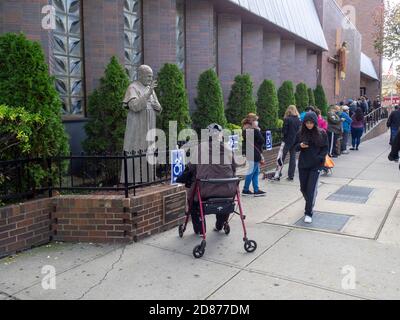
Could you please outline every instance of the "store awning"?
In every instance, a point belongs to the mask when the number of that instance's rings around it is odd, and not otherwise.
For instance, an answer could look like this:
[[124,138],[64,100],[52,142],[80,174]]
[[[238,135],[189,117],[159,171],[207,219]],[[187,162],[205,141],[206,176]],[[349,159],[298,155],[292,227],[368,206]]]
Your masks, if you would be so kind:
[[361,64],[360,69],[362,74],[366,76],[375,80],[380,81],[374,66],[372,60],[368,56],[363,53],[361,53]]
[[228,0],[233,3],[234,3],[252,13],[263,18],[268,21],[313,44],[324,50],[328,50],[328,46],[324,34],[313,0]]

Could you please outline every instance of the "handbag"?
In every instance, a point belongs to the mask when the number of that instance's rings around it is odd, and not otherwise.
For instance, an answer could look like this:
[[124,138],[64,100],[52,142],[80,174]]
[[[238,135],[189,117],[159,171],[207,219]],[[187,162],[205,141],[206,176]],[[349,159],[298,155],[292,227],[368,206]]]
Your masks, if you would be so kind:
[[330,169],[334,168],[335,166],[335,164],[331,157],[330,158],[328,154],[325,159],[324,167]]

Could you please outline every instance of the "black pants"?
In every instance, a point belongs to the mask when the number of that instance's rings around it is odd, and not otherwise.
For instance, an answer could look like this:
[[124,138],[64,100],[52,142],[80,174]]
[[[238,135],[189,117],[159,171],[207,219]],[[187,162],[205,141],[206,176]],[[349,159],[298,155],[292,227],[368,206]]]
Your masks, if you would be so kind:
[[316,201],[318,189],[318,184],[319,180],[320,172],[318,168],[314,169],[299,169],[299,173],[300,181],[301,191],[306,202],[305,211],[305,215],[312,217],[313,215],[313,209]]
[[296,145],[287,147],[286,144],[283,151],[282,160],[283,164],[285,161],[285,159],[288,153],[290,154],[289,168],[288,175],[289,178],[292,179],[294,178],[296,166]]
[[338,138],[338,135],[332,132],[328,132],[329,146],[329,155],[332,156],[336,156],[338,155],[336,149],[337,142]]
[[[193,229],[196,234],[198,234],[202,233],[202,223],[200,217],[199,203],[193,203],[193,207],[191,211],[191,218],[193,226]],[[217,230],[222,230],[225,223],[226,222],[228,221],[230,214],[220,214],[216,215],[216,224],[215,226]],[[205,233],[206,231],[206,224],[205,215],[204,217],[204,221]]]

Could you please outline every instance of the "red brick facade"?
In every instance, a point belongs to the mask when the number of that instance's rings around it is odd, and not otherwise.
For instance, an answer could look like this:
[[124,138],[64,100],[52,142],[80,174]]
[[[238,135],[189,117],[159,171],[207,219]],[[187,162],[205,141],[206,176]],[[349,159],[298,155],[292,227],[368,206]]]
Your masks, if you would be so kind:
[[280,65],[281,43],[281,38],[279,34],[269,33],[264,33],[264,51],[263,64],[264,78],[266,79],[273,80],[277,86],[280,82]]
[[240,16],[227,14],[218,15],[218,73],[224,94],[225,102],[227,102],[230,90],[236,76],[242,73],[242,22]]
[[283,82],[287,80],[296,81],[296,63],[295,65],[296,57],[296,46],[294,40],[281,40],[280,65],[280,78],[281,82],[279,85],[283,83]]
[[[361,36],[357,29],[351,28],[343,28],[343,13],[337,3],[333,0],[314,0],[324,31],[326,40],[329,48],[329,52],[323,52],[319,60],[320,80],[325,90],[329,103],[337,103],[344,99],[360,97],[360,72],[361,50]],[[338,45],[345,41],[348,43],[349,56],[348,55],[346,80],[340,80],[340,91],[339,95],[335,95],[335,82],[336,76],[335,65],[329,62],[328,58],[336,55]],[[340,43],[337,43],[337,32],[339,32]]]
[[164,63],[176,63],[176,5],[175,0],[165,0],[161,1],[157,0],[146,0],[141,2],[143,3],[143,39],[144,63],[151,66],[156,74]]
[[264,79],[264,71],[261,65],[264,57],[264,51],[263,30],[262,26],[258,25],[248,24],[243,24],[242,28],[243,36],[242,50],[243,54],[242,61],[243,59],[243,73],[249,73],[252,78],[254,86],[254,94],[255,96],[260,85]]
[[123,65],[124,61],[124,24],[122,12],[123,12],[123,0],[117,0],[112,2],[105,0],[87,0],[82,2],[82,8],[84,36],[84,44],[85,56],[91,59],[85,59],[85,67],[86,93],[89,94],[98,86],[100,78],[104,75],[104,71],[112,56],[116,56]]
[[215,67],[216,63],[213,50],[215,21],[214,16],[214,7],[209,1],[188,0],[186,3],[186,81],[190,105],[193,112],[195,108],[194,100],[197,94],[197,85],[200,74],[206,70]]
[[[361,50],[371,57],[380,76],[382,59],[374,53],[372,33],[375,29],[371,13],[381,4],[382,0],[316,0],[314,1],[330,52],[323,52],[295,35],[290,35],[258,17],[252,17],[245,10],[224,1],[202,0],[185,0],[185,75],[191,110],[195,111],[196,88],[199,74],[209,68],[217,67],[226,103],[235,76],[245,72],[251,75],[255,84],[255,93],[263,79],[273,79],[278,88],[283,81],[305,82],[313,88],[319,83],[323,85],[327,94],[329,103],[334,103],[346,98],[359,97],[361,85],[366,87],[368,96],[372,98],[379,93],[379,83],[364,79],[361,84],[360,67],[360,54]],[[84,0],[82,4],[82,33],[84,41],[85,83],[87,96],[97,87],[106,65],[113,54],[124,64],[124,29],[123,0]],[[177,32],[176,28],[177,16],[176,0],[142,0],[143,52],[143,62],[151,66],[156,74],[164,63],[177,63]],[[0,33],[24,31],[32,39],[40,41],[52,66],[50,42],[50,32],[41,28],[41,21],[45,15],[41,13],[42,6],[49,4],[47,0],[1,0],[0,5]],[[337,53],[336,34],[340,30],[340,42],[347,41],[349,45],[348,71],[346,80],[342,81],[339,95],[335,96],[335,66],[327,60]],[[344,13],[340,10],[342,5],[353,4],[356,9],[358,30],[343,27]],[[82,125],[79,134],[71,134],[73,145],[79,145],[84,135]],[[69,132],[79,129],[71,123],[67,125]],[[81,152],[74,146],[74,152]],[[213,46],[217,43],[217,49]]]

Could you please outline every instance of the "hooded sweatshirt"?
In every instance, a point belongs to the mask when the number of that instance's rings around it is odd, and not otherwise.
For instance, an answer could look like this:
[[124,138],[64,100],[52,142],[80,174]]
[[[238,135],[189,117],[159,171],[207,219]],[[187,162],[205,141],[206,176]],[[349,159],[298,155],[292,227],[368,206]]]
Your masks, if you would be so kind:
[[[307,141],[303,141],[302,142],[303,138],[300,131],[297,135],[296,143],[296,147],[297,151],[300,151],[299,163],[298,165],[299,169],[312,169],[319,168],[324,166],[325,158],[328,153],[329,145],[327,134],[324,130],[318,128],[318,119],[315,113],[310,112],[306,114],[304,119],[304,123],[308,121],[312,121],[318,129],[320,134],[320,138],[319,141],[315,141],[310,131],[307,137]],[[309,147],[303,150],[300,145],[301,143],[305,143],[309,145]]]

